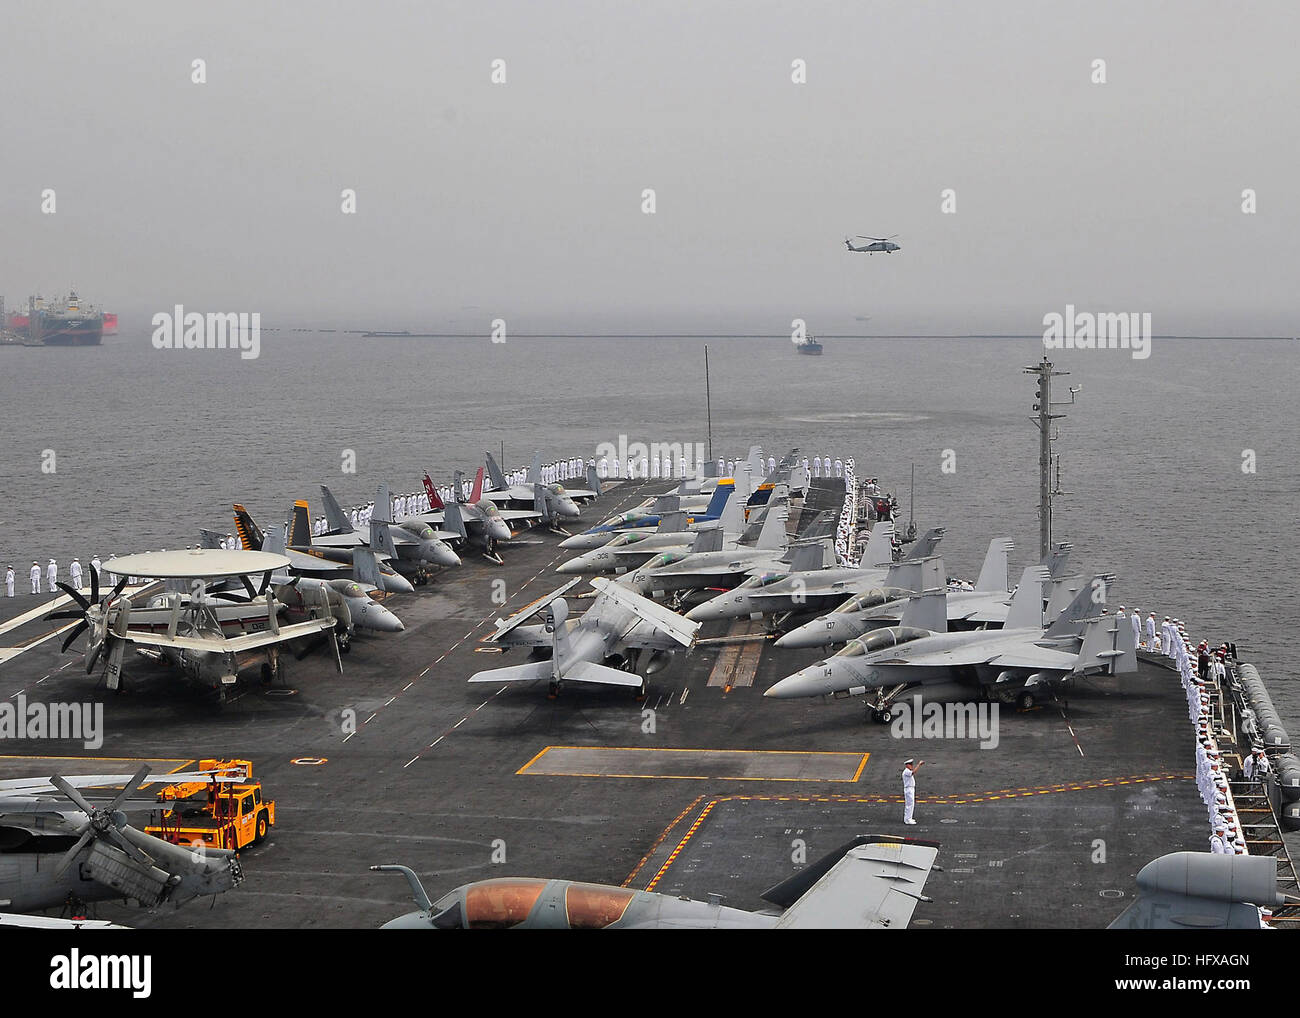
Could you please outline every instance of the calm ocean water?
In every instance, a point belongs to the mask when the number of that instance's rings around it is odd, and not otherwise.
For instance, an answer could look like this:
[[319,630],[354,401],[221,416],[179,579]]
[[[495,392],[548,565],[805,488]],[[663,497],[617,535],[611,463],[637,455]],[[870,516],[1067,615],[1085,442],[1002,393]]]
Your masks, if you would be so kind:
[[[260,520],[281,519],[293,498],[306,497],[317,510],[321,482],[347,503],[367,501],[381,480],[397,491],[417,489],[424,468],[441,483],[458,467],[472,474],[486,450],[504,449],[508,465],[522,465],[538,447],[547,458],[591,452],[602,441],[705,442],[704,340],[690,339],[367,339],[346,335],[264,331],[260,358],[244,361],[233,351],[158,351],[144,331],[112,337],[91,350],[0,348],[0,556],[23,576],[32,560],[83,558],[197,543],[199,527],[230,531],[229,503],[242,500]],[[1300,700],[1290,649],[1300,563],[1295,534],[1300,483],[1292,393],[1300,344],[1284,341],[1156,339],[1146,361],[1122,351],[1059,351],[1052,360],[1082,392],[1060,427],[1065,495],[1058,504],[1055,537],[1074,542],[1077,566],[1118,573],[1117,601],[1182,618],[1196,638],[1231,639],[1260,666],[1284,715],[1300,721]],[[789,448],[856,459],[861,472],[878,475],[907,502],[908,469],[915,463],[917,523],[949,528],[942,549],[950,574],[974,575],[990,536],[1014,537],[1016,571],[1036,558],[1037,433],[1029,418],[1035,385],[1020,371],[1044,353],[1039,339],[829,339],[822,358],[798,357],[785,339],[709,339],[715,452],[735,456],[756,443],[778,456]],[[357,474],[342,473],[344,449],[356,451]],[[54,450],[54,473],[42,472],[44,450]],[[942,472],[945,450],[955,453],[956,472]],[[1246,449],[1254,452],[1256,472],[1241,470]]]

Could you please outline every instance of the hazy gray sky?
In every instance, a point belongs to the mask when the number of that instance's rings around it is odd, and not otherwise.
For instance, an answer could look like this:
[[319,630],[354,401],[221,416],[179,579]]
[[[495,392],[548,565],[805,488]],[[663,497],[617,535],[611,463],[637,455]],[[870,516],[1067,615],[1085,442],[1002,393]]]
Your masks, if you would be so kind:
[[[499,315],[515,330],[655,327],[660,323],[780,332],[798,315],[819,331],[1036,333],[1044,314],[1072,302],[1082,309],[1152,311],[1156,333],[1295,334],[1300,236],[1297,194],[1300,4],[1284,2],[655,3],[9,3],[3,15],[0,290],[15,304],[34,288],[49,294],[74,285],[96,303],[141,316],[166,308],[260,311],[275,324],[363,323],[482,329]],[[846,254],[844,234],[898,234],[904,250],[890,257]],[[342,215],[340,191],[357,189],[357,214]],[[1258,214],[1242,214],[1242,189],[1257,190]],[[42,189],[56,189],[57,214],[41,214]],[[657,213],[641,213],[642,188],[656,189]],[[956,214],[940,213],[942,189],[956,190]],[[807,84],[791,83],[794,59],[807,61]],[[506,84],[491,83],[492,60],[506,61]],[[193,60],[206,60],[207,83],[191,83]],[[1096,58],[1105,59],[1107,84],[1091,83]]]

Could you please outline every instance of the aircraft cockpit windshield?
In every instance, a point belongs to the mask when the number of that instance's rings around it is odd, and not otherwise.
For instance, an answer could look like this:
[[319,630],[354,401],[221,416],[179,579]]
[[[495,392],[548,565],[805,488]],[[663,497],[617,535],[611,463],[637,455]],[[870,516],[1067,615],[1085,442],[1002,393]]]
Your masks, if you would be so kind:
[[521,878],[504,878],[470,885],[465,891],[463,905],[464,929],[504,929],[512,927],[526,920],[546,887],[547,880]]

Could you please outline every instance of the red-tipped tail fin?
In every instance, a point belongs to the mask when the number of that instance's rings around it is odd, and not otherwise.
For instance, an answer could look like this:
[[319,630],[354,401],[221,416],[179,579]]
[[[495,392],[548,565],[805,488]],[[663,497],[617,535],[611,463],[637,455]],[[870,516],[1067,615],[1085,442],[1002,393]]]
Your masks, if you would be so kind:
[[468,501],[472,504],[479,502],[482,497],[485,468],[480,466],[476,473],[474,483]]
[[445,504],[440,497],[427,471],[423,474],[423,482],[425,490],[429,500],[431,510],[440,510],[445,509]]

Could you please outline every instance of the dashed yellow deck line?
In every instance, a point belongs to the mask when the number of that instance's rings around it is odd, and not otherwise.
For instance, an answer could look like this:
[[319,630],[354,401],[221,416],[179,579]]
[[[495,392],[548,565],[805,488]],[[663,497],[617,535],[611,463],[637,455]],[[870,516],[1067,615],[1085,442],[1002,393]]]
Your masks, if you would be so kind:
[[683,809],[673,821],[669,823],[652,844],[647,852],[640,860],[620,886],[625,887],[629,886],[674,828],[697,806],[703,797],[702,793]]
[[710,801],[701,812],[693,824],[646,887],[645,890],[651,891],[675,861],[677,857],[686,846],[712,810],[722,800],[716,799]]

